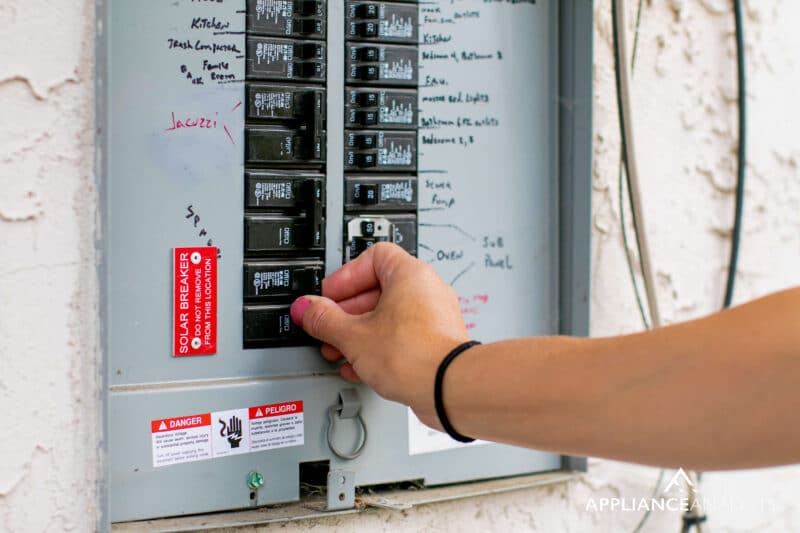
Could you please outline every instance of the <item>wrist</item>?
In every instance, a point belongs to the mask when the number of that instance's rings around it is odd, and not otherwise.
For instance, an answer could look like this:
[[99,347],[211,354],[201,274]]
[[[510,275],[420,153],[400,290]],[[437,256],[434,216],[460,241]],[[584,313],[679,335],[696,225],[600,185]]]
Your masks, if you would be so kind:
[[[439,340],[434,348],[429,348],[429,352],[425,358],[424,363],[417,367],[416,377],[412,378],[415,386],[408,388],[410,394],[406,403],[424,424],[439,431],[444,431],[437,412],[435,402],[436,376],[443,362],[451,352],[469,340],[468,338],[452,338]],[[449,374],[449,369],[445,372]]]
[[474,340],[461,343],[448,353],[439,366],[435,377],[434,390],[434,405],[439,423],[447,434],[454,440],[466,443],[474,441],[474,438],[469,437],[456,429],[449,417],[444,402],[444,382],[447,371],[457,358],[469,350],[481,344],[480,342]]

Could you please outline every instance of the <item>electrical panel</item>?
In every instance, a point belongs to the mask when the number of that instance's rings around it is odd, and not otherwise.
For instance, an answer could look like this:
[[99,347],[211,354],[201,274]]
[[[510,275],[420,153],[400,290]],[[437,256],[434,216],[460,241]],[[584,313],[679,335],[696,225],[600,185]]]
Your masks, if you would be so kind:
[[591,1],[540,0],[435,2],[342,0],[176,0],[104,1],[100,5],[98,86],[103,235],[100,243],[106,412],[109,520],[118,522],[249,508],[295,501],[314,472],[327,471],[346,481],[328,508],[351,507],[354,488],[413,480],[432,485],[581,467],[579,459],[483,442],[463,445],[423,426],[406,407],[382,400],[366,387],[346,384],[319,354],[319,344],[292,323],[288,307],[301,294],[320,294],[324,277],[379,242],[393,242],[431,265],[456,289],[470,334],[483,342],[530,335],[587,333],[591,112]]

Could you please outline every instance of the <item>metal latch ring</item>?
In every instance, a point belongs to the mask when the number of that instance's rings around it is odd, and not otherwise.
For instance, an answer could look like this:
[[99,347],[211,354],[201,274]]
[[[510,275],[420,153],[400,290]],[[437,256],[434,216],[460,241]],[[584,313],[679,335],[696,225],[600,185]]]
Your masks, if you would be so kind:
[[[338,403],[329,407],[327,412],[328,416],[328,424],[326,430],[326,438],[329,448],[337,457],[347,460],[353,460],[360,456],[366,444],[368,432],[360,413],[361,404],[355,389],[340,390]],[[356,446],[352,452],[348,453],[343,452],[337,448],[333,442],[333,435],[335,430],[337,418],[342,419],[354,419],[358,422],[360,437]]]

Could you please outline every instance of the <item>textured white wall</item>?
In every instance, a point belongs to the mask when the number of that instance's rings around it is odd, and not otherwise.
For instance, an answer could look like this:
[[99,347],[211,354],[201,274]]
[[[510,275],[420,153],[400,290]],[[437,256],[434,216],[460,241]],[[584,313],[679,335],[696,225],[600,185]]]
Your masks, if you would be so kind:
[[92,68],[94,40],[92,1],[4,0],[0,2],[0,254],[0,468],[0,531],[92,531],[95,522],[98,436],[96,281],[94,252],[96,201],[93,172],[94,101]]
[[[91,1],[0,0],[0,273],[0,531],[92,531],[96,515],[97,439],[97,289],[95,279],[96,194],[93,183],[93,14]],[[713,312],[721,301],[733,199],[736,137],[735,80],[733,29],[729,0],[646,1],[634,93],[643,186],[662,312],[669,322]],[[800,3],[792,0],[749,0],[746,4],[751,142],[745,230],[737,300],[742,301],[798,282],[800,265],[800,147],[793,126],[800,123],[800,106],[794,97],[800,78],[796,62]],[[423,507],[403,513],[383,511],[285,527],[289,530],[317,529],[507,531],[627,531],[638,521],[639,513],[593,513],[584,511],[589,497],[648,497],[657,470],[605,461],[592,461],[590,474],[574,484]],[[619,145],[614,100],[608,0],[596,1],[594,228],[592,323],[593,335],[608,335],[640,328],[624,262],[616,188]],[[729,504],[710,513],[712,531],[788,531],[800,529],[800,508],[791,496],[800,490],[800,469],[784,468],[766,471],[708,475],[704,478],[703,495]],[[668,512],[655,514],[648,531],[678,531],[677,515]]]

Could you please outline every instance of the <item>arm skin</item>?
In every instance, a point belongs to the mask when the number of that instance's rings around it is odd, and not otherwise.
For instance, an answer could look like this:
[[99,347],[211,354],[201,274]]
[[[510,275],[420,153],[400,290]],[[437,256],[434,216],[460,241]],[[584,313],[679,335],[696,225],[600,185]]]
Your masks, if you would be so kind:
[[[518,339],[477,346],[461,354],[448,369],[444,383],[444,404],[452,424],[460,433],[477,438],[572,455],[595,456],[648,464],[704,470],[759,467],[800,462],[800,288],[786,291],[701,319],[634,335],[594,339],[551,337]],[[363,380],[385,398],[409,405],[426,425],[440,429],[433,405],[433,379],[439,363],[450,350],[468,338],[454,291],[440,280],[433,269],[394,246],[378,244],[328,278],[323,285],[323,297],[304,296],[293,304],[293,318],[324,344],[321,353],[330,361],[344,360],[339,373],[349,381]]]

